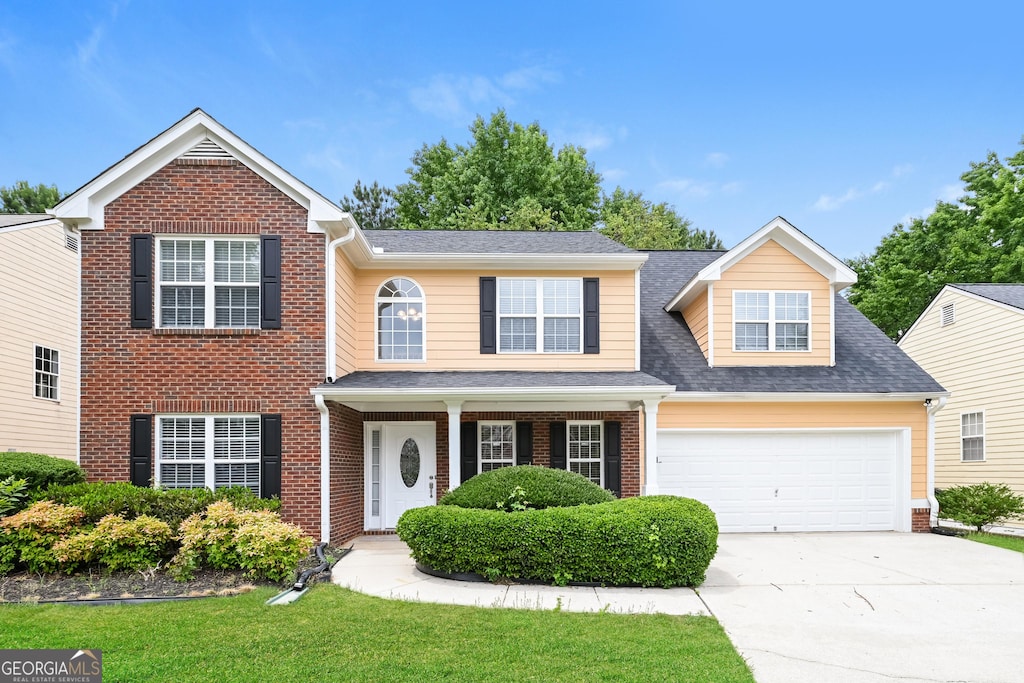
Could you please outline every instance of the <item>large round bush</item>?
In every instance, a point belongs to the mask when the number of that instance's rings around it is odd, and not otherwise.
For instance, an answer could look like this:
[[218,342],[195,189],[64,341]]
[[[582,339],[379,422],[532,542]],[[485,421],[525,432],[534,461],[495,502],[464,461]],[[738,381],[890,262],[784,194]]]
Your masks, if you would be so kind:
[[464,508],[495,509],[499,502],[505,502],[517,487],[523,488],[529,508],[540,509],[602,503],[615,500],[615,496],[583,476],[569,471],[529,465],[505,467],[476,475],[442,497],[439,501],[439,505],[450,505]]
[[50,485],[62,485],[73,484],[86,481],[84,473],[78,465],[71,461],[42,454],[21,452],[0,453],[0,481],[9,477],[26,480],[30,491],[44,488]]
[[692,499],[670,496],[653,496],[618,500],[597,504],[508,513],[495,510],[467,509],[452,505],[423,507],[405,511],[395,527],[400,538],[407,543],[416,561],[435,570],[452,573],[476,573],[493,580],[503,578],[537,581],[561,585],[571,582],[668,587],[700,585],[717,550],[718,525],[714,514],[706,505]]

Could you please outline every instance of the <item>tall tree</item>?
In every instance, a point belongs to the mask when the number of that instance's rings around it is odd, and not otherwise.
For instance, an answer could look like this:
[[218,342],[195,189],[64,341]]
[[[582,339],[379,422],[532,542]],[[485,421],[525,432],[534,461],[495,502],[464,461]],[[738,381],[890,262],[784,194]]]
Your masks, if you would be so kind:
[[34,186],[30,186],[27,181],[19,180],[11,187],[0,187],[0,213],[10,214],[44,213],[58,203],[62,196],[55,185],[48,186],[41,184]]
[[673,207],[664,202],[656,204],[644,198],[640,192],[627,191],[617,186],[612,195],[603,197],[600,212],[601,234],[634,249],[669,250],[694,249],[723,249],[724,245],[714,232],[694,228],[689,220],[680,216]]
[[991,151],[983,162],[974,163],[961,177],[965,184],[963,197],[956,203],[938,201],[934,213],[926,217],[915,219],[908,225],[897,224],[872,253],[850,261],[850,265],[858,274],[858,281],[850,290],[849,300],[891,337],[898,338],[908,329],[946,283],[1024,282],[1024,153],[1023,149],[1003,162]]
[[340,206],[346,211],[352,214],[361,228],[368,229],[392,229],[397,228],[397,207],[394,190],[384,186],[380,186],[376,180],[370,185],[362,185],[361,180],[357,180],[352,192],[352,197],[346,195],[341,201]]
[[555,153],[546,133],[536,122],[526,126],[510,122],[504,110],[499,110],[487,121],[478,116],[470,128],[472,139],[468,145],[451,145],[444,139],[433,145],[425,145],[412,156],[412,166],[407,171],[409,182],[399,185],[395,190],[399,227],[413,229],[495,229],[583,230],[592,228],[598,213],[600,176],[586,158],[584,149],[567,144]]

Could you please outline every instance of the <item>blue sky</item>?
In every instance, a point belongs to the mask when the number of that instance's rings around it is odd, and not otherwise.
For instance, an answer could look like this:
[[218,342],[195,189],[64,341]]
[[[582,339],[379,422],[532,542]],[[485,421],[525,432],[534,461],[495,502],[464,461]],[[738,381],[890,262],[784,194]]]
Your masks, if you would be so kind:
[[466,141],[473,116],[505,107],[513,121],[541,123],[555,145],[584,145],[609,191],[618,184],[672,204],[699,227],[715,230],[730,246],[780,214],[841,258],[871,251],[894,224],[929,212],[936,200],[958,197],[961,173],[991,150],[1005,157],[1015,152],[1024,133],[1024,77],[1018,44],[1024,3],[872,2],[511,3],[64,2],[9,0],[0,7],[0,186],[22,179],[73,190],[198,106],[331,200],[348,193],[357,178],[393,185],[404,181],[411,154],[424,143]]

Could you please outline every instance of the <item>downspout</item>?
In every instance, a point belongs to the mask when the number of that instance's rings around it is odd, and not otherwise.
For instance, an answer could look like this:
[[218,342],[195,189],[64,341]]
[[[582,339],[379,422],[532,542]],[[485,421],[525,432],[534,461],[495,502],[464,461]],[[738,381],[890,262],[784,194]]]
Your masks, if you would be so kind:
[[927,473],[926,477],[927,497],[930,509],[930,527],[935,528],[938,524],[938,514],[939,506],[934,491],[935,469],[934,463],[935,455],[935,437],[934,432],[935,414],[946,405],[948,397],[942,396],[936,400],[928,399],[925,403],[927,414]]
[[330,413],[322,394],[315,394],[314,398],[316,406],[320,413],[320,467],[321,471],[320,494],[320,526],[321,530],[320,535],[321,543],[330,543],[331,516],[330,511]]
[[326,266],[327,276],[325,286],[326,318],[327,322],[326,335],[326,357],[325,377],[333,377],[336,371],[336,359],[337,355],[336,342],[336,322],[337,314],[335,296],[334,298],[336,279],[336,248],[354,239],[357,232],[353,221],[346,234],[328,243],[326,251]]

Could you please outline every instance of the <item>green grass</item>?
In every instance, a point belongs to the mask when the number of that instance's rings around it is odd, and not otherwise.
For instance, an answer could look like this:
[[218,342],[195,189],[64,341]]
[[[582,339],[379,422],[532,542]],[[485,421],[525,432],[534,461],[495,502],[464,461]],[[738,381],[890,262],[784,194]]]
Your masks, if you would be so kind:
[[966,535],[966,539],[1006,549],[1024,553],[1024,537],[1005,536],[996,534],[972,532]]
[[137,681],[306,682],[318,680],[363,681],[703,681],[712,682],[753,681],[751,673],[716,621],[709,617],[597,614],[462,607],[389,601],[322,584],[292,605],[269,607],[262,604],[275,592],[266,588],[238,597],[132,606],[97,607],[0,605],[0,648],[101,648],[105,683]]

